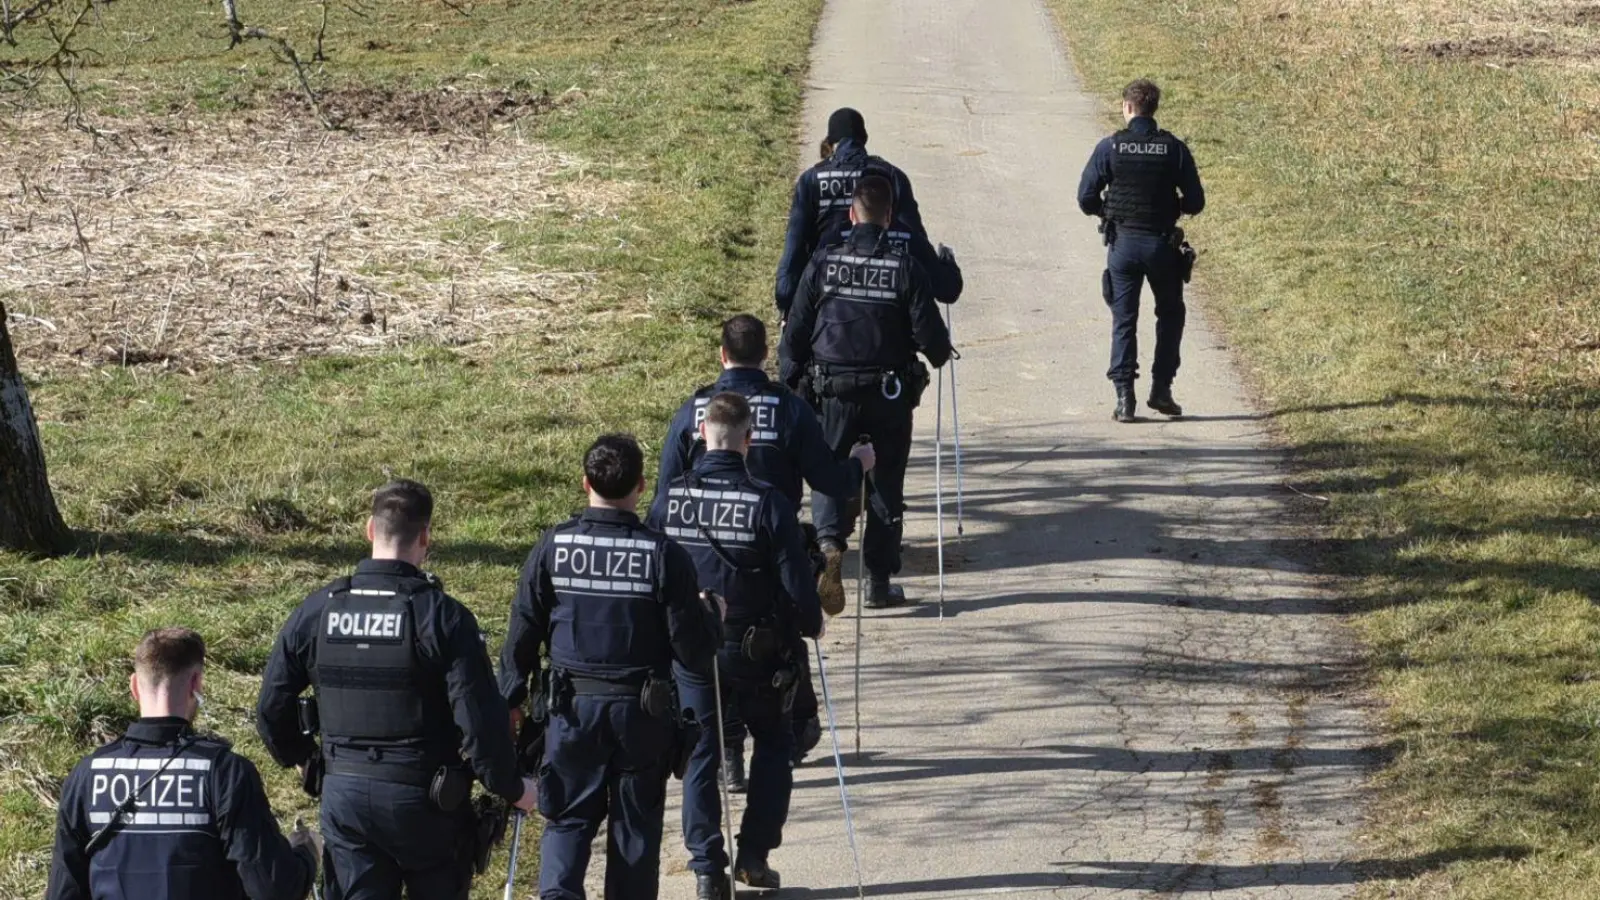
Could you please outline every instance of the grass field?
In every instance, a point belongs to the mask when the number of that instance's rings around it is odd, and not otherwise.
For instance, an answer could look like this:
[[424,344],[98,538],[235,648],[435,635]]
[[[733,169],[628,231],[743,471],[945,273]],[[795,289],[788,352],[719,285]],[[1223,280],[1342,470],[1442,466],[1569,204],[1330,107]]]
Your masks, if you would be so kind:
[[1147,74],[1168,90],[1160,121],[1194,146],[1212,203],[1191,229],[1203,251],[1197,285],[1249,368],[1298,464],[1297,488],[1315,497],[1331,527],[1321,555],[1331,569],[1359,576],[1351,606],[1371,649],[1375,689],[1390,706],[1393,762],[1379,777],[1371,853],[1396,865],[1364,890],[1372,897],[1575,898],[1600,896],[1600,613],[1600,547],[1594,518],[1600,513],[1600,289],[1593,280],[1600,163],[1600,6],[1590,2],[1515,0],[1203,0],[1159,5],[1129,0],[1053,0],[1077,65],[1108,107],[1125,81]]
[[[735,311],[765,311],[785,213],[802,73],[820,0],[485,0],[455,4],[382,0],[330,4],[324,62],[309,64],[312,81],[341,130],[327,133],[299,96],[294,71],[259,40],[231,50],[215,3],[109,3],[80,33],[85,121],[107,137],[62,130],[59,91],[10,108],[0,128],[8,173],[0,190],[0,300],[24,317],[13,323],[64,515],[80,536],[79,555],[43,562],[0,553],[0,897],[41,893],[59,781],[82,752],[117,732],[133,713],[125,694],[128,650],[147,627],[178,622],[200,628],[212,646],[206,721],[262,764],[276,808],[287,817],[310,807],[293,782],[266,762],[251,723],[258,674],[280,622],[304,594],[364,555],[359,532],[366,493],[392,473],[429,482],[439,502],[434,570],[477,612],[498,648],[516,570],[541,529],[580,508],[578,454],[600,430],[635,430],[653,450],[672,408],[715,370],[715,322]],[[245,21],[282,35],[309,61],[323,7],[309,2],[240,3]],[[0,62],[46,53],[39,34],[19,32],[20,48],[0,47]],[[70,237],[76,210],[88,249]]]

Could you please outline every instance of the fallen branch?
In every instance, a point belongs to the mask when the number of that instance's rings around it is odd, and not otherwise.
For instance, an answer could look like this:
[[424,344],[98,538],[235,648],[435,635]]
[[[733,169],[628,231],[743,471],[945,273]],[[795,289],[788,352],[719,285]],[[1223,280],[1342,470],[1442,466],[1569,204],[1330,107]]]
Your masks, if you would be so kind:
[[273,35],[259,28],[253,27],[244,30],[242,38],[264,40],[277,46],[284,60],[293,66],[308,102],[322,125],[329,130],[335,130],[336,126],[326,115],[321,105],[319,97],[311,85],[307,71],[291,44],[285,38]]

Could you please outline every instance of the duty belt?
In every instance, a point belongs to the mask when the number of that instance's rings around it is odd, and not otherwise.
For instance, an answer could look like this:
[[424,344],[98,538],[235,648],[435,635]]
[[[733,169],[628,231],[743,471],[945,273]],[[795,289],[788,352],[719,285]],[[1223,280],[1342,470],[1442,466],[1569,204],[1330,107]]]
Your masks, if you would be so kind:
[[428,788],[438,767],[417,761],[384,761],[383,756],[385,751],[378,749],[365,750],[349,747],[330,746],[325,749],[326,774],[331,775],[358,777],[424,788]]
[[645,680],[641,678],[626,680],[608,680],[575,675],[567,675],[573,694],[579,696],[623,697],[639,698]]
[[813,383],[819,395],[825,397],[841,397],[877,385],[883,397],[889,400],[899,399],[904,392],[904,380],[910,365],[892,368],[874,368],[830,370],[824,363],[813,363]]

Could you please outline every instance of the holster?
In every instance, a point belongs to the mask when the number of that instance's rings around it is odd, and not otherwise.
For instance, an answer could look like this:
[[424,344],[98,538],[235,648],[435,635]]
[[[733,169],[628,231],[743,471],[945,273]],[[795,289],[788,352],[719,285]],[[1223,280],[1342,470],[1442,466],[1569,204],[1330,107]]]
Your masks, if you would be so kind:
[[429,784],[429,797],[437,809],[446,813],[452,813],[461,808],[470,798],[473,781],[472,776],[465,770],[457,766],[446,765],[436,771]]
[[572,701],[575,695],[570,677],[552,668],[545,671],[545,700],[547,715],[565,715],[573,712]]
[[1198,254],[1186,239],[1184,229],[1175,227],[1168,239],[1171,246],[1178,252],[1180,259],[1179,272],[1184,283],[1188,283],[1191,279]]
[[302,776],[301,783],[302,789],[309,797],[320,798],[322,794],[325,771],[325,763],[320,748],[305,764],[305,770]]
[[482,876],[487,870],[492,852],[504,839],[508,815],[506,804],[487,794],[475,799],[475,813],[476,823],[473,846],[473,864],[475,872]]
[[768,623],[764,623],[747,627],[739,641],[742,654],[748,661],[760,665],[766,665],[776,663],[782,660],[786,647],[781,635],[777,628]]
[[914,410],[919,407],[924,393],[931,380],[931,374],[925,362],[919,358],[915,360],[902,376],[904,395],[909,400],[911,406]]
[[784,714],[791,713],[798,691],[800,670],[798,666],[788,666],[777,669],[774,673],[772,679],[772,687],[779,692],[781,700],[781,708]]
[[[319,745],[311,758],[307,760],[301,783],[302,788],[307,795],[313,798],[321,798],[326,765]],[[318,705],[314,696],[297,698],[297,716],[302,734],[314,738],[320,733],[320,718]]]
[[640,703],[645,712],[651,716],[670,720],[676,718],[679,708],[678,696],[675,681],[670,677],[659,677],[653,673],[647,676],[640,692]]

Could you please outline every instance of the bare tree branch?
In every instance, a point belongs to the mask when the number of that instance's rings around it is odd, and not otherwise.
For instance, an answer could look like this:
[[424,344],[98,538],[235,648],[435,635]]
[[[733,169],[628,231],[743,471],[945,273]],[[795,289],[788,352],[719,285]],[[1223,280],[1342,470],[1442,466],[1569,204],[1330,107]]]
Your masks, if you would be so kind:
[[291,44],[285,38],[270,34],[262,29],[253,27],[243,30],[242,38],[263,40],[276,45],[283,59],[293,66],[309,104],[323,126],[331,131],[337,127],[327,116],[323,110],[318,95],[312,87],[305,67]]
[[244,42],[243,28],[236,7],[236,0],[221,0],[230,36],[229,50]]

